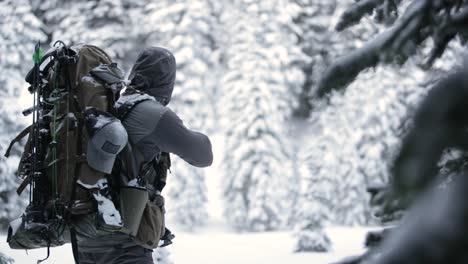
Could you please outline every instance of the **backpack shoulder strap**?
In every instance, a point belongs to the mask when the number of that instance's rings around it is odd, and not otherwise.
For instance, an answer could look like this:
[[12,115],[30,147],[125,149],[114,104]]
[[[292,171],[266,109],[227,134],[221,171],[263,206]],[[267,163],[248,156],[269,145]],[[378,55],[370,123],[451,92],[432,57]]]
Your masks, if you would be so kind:
[[155,98],[145,93],[135,89],[131,87],[129,87],[120,97],[118,101],[116,102],[114,106],[117,117],[121,120],[123,120],[130,111],[133,108],[138,104],[144,101],[152,100],[155,101]]
[[134,155],[135,155],[134,151],[130,142],[129,141],[124,148],[118,155],[112,172],[112,176],[115,181],[119,183],[119,185],[123,184],[125,185],[131,180],[138,177],[138,171],[136,167]]
[[155,169],[156,171],[156,178],[154,182],[154,185],[157,190],[162,191],[166,185],[167,180],[167,176],[168,170],[170,173],[171,162],[170,158],[170,154],[165,152],[162,152],[161,154],[158,162]]

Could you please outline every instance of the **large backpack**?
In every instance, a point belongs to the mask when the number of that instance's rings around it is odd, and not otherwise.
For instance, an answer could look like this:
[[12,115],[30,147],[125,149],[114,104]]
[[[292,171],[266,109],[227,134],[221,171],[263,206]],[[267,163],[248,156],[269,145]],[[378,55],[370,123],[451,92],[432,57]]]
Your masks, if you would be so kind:
[[13,144],[28,136],[18,168],[18,176],[23,180],[17,191],[20,195],[28,185],[30,189],[30,203],[22,217],[11,223],[8,235],[8,241],[11,248],[28,249],[63,245],[67,240],[64,234],[68,221],[75,216],[87,214],[95,210],[96,205],[92,193],[100,192],[99,188],[85,188],[84,186],[97,186],[99,181],[106,178],[106,174],[93,169],[86,163],[86,153],[89,137],[85,124],[85,110],[92,108],[105,113],[113,113],[113,106],[123,85],[123,77],[122,73],[103,50],[95,46],[82,44],[69,47],[58,41],[55,46],[40,58],[40,49],[36,46],[35,55],[35,66],[28,74],[25,80],[31,84],[30,91],[36,95],[33,107],[26,111],[33,114],[33,124],[18,135],[11,143],[6,153],[7,157]]

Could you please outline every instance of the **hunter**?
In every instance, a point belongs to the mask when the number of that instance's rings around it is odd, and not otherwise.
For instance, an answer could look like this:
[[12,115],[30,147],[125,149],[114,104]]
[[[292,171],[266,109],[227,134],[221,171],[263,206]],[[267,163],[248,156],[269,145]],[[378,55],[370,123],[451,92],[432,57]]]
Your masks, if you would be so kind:
[[[104,264],[112,263],[116,264],[133,263],[146,264],[153,263],[152,253],[164,231],[154,230],[160,228],[161,217],[164,213],[164,200],[160,193],[165,184],[165,179],[155,179],[157,173],[148,173],[148,166],[164,158],[169,159],[169,153],[175,154],[194,167],[206,167],[211,165],[213,158],[212,147],[209,139],[206,135],[187,129],[177,114],[167,107],[171,99],[176,75],[176,62],[172,53],[165,49],[157,47],[150,47],[140,53],[128,77],[130,85],[120,97],[116,104],[116,110],[128,134],[128,142],[129,154],[124,166],[119,173],[125,178],[126,174],[147,174],[151,177],[144,178],[149,198],[154,205],[154,211],[150,211],[142,220],[136,238],[120,232],[110,232],[104,233],[96,230],[95,216],[91,215],[87,216],[78,222],[75,227],[77,246],[77,261],[81,264],[93,263]],[[130,179],[135,177],[126,177]]]

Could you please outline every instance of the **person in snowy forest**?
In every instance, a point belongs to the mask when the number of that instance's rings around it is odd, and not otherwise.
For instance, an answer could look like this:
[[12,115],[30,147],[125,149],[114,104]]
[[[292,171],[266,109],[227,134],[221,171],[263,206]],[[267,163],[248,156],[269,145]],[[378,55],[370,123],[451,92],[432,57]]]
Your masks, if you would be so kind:
[[[167,153],[174,153],[191,165],[198,167],[206,167],[211,165],[213,158],[211,142],[207,136],[201,133],[192,131],[185,127],[182,121],[167,105],[171,100],[176,74],[176,62],[172,53],[165,49],[157,47],[150,47],[141,52],[129,75],[130,85],[117,102],[116,106],[118,115],[127,131],[129,139],[131,165],[133,172],[141,175],[142,169]],[[78,223],[76,228],[77,244],[77,258],[79,263],[153,263],[152,250],[154,246],[142,244],[128,235],[116,232],[100,235],[96,228],[93,219],[89,217]],[[164,200],[160,193],[166,182],[161,182],[154,180],[151,187],[147,185],[150,200],[160,207],[164,207]],[[132,170],[121,170],[127,172]]]

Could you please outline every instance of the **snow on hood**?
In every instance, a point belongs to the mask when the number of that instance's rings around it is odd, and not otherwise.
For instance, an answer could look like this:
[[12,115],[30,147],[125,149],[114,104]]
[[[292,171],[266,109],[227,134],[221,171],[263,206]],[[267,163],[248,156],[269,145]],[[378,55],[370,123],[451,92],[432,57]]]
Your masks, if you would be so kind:
[[176,73],[176,62],[173,54],[164,48],[156,47],[145,48],[139,55],[130,73],[129,78],[131,85],[135,86],[136,89],[143,91],[154,97],[164,105],[167,105],[171,99],[175,81]]

